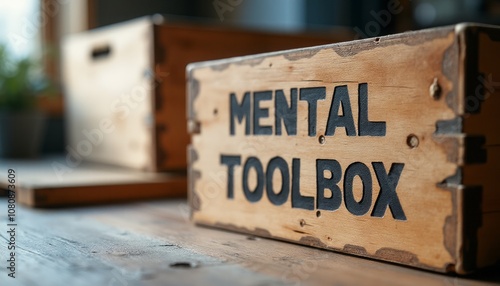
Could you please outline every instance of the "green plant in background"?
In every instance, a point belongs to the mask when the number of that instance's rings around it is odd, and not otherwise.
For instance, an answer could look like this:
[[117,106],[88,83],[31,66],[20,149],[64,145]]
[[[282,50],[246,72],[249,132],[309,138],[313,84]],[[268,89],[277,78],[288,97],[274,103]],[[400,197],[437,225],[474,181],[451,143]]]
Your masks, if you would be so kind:
[[7,50],[4,46],[0,45],[0,111],[18,111],[31,110],[36,108],[37,95],[49,91],[49,81],[42,75],[40,62],[30,58],[19,59],[15,59],[10,56]]

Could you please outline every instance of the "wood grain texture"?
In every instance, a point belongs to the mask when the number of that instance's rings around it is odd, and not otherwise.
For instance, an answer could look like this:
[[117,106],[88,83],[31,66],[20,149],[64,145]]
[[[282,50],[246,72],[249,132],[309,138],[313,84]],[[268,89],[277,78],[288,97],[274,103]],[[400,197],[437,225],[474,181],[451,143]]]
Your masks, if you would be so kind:
[[[192,131],[190,201],[193,208],[193,220],[197,223],[265,236],[443,272],[466,273],[498,260],[500,255],[492,241],[498,236],[492,226],[499,223],[497,212],[487,213],[481,210],[486,204],[499,205],[494,201],[482,204],[478,189],[485,181],[494,182],[492,177],[481,179],[471,172],[474,182],[461,176],[478,165],[491,174],[498,163],[495,157],[487,158],[491,165],[486,165],[476,147],[480,130],[469,126],[464,93],[467,87],[470,67],[468,58],[473,54],[467,34],[472,27],[459,25],[352,42],[217,61],[193,64],[188,67],[191,108],[194,112],[188,125],[198,127]],[[373,203],[368,212],[356,215],[346,209],[344,203],[335,211],[318,210],[318,184],[316,171],[318,159],[333,159],[339,161],[343,175],[350,164],[360,162],[370,168],[374,162],[383,162],[388,173],[393,162],[403,163],[404,167],[397,185],[397,195],[406,215],[405,220],[395,220],[388,207],[383,217],[373,217]],[[275,135],[275,98],[260,101],[260,107],[269,111],[258,121],[261,126],[271,126],[273,135],[245,135],[245,120],[236,121],[234,134],[230,134],[230,94],[234,93],[240,105],[246,92],[255,97],[255,92],[283,90],[289,105],[292,89],[325,87],[327,97],[317,101],[317,132],[312,136],[308,135],[310,107],[305,101],[297,100],[297,135]],[[246,159],[252,156],[258,158],[264,167],[276,156],[281,156],[291,167],[293,158],[300,159],[300,194],[315,198],[314,211],[292,207],[291,194],[284,204],[277,205],[266,198],[266,187],[262,199],[252,203],[244,193],[242,171]],[[346,128],[338,127],[334,135],[328,133],[327,124],[336,86],[347,86],[355,130],[359,128],[359,86],[362,82],[368,85],[369,121],[386,122],[386,134],[382,136],[347,136]],[[241,156],[241,162],[234,167],[234,197],[228,194],[228,166],[221,163],[222,155]],[[379,175],[371,169],[372,202],[380,195]],[[353,183],[354,200],[359,204],[365,199],[359,179]],[[258,187],[255,172],[250,172],[248,178],[251,191]],[[279,175],[271,177],[275,192],[283,185]],[[494,126],[486,124],[488,136],[495,138],[498,133]],[[488,196],[498,198],[498,188],[489,187]],[[496,109],[495,100],[484,101],[492,111]],[[497,156],[494,147],[488,149],[488,156]],[[343,177],[337,181],[341,191],[345,185]],[[491,61],[491,52],[485,50],[481,53]]]
[[[317,249],[244,235],[193,226],[189,221],[189,209],[184,201],[171,200],[129,204],[120,206],[49,210],[31,209],[20,206],[17,210],[19,219],[16,255],[19,263],[16,279],[8,278],[4,264],[5,252],[1,252],[0,284],[17,286],[40,285],[253,285],[414,285],[497,285],[500,281],[498,266],[474,276],[463,278],[436,274]],[[5,243],[6,219],[3,215],[0,221],[0,242]],[[0,205],[7,205],[6,199],[0,199]],[[186,264],[195,267],[175,267]]]
[[7,169],[14,169],[16,173],[16,185],[18,202],[33,207],[65,207],[79,205],[114,203],[128,201],[154,199],[170,197],[184,197],[187,183],[186,175],[182,173],[148,173],[106,165],[91,163],[85,163],[73,168],[61,171],[60,166],[65,163],[65,159],[61,157],[55,157],[37,161],[3,160],[0,164],[0,169],[4,175],[0,180],[0,188],[7,188]]

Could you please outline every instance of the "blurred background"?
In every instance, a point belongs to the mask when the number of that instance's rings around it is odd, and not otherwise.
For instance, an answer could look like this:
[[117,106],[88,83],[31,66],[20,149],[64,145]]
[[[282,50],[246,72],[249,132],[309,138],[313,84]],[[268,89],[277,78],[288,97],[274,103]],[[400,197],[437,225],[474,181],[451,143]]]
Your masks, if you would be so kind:
[[[32,85],[28,91],[20,90],[18,82],[27,81],[21,77],[0,85],[2,94],[17,87],[17,92],[11,92],[16,98],[0,97],[0,111],[27,105],[43,112],[46,118],[42,143],[42,154],[63,153],[65,145],[64,124],[64,95],[61,88],[60,61],[60,41],[67,35],[122,22],[139,17],[158,13],[167,15],[173,21],[192,22],[267,31],[284,32],[330,32],[341,27],[351,33],[353,38],[365,38],[418,29],[452,24],[465,21],[495,24],[500,24],[500,1],[488,0],[395,0],[388,1],[374,0],[345,1],[339,0],[171,0],[30,0],[17,1],[0,0],[0,42],[4,56],[1,73],[8,74],[22,66],[18,62],[27,58],[35,60],[25,64],[25,69],[34,70],[38,76],[37,83]],[[25,92],[37,94],[35,102],[31,104],[17,100]],[[7,132],[5,126],[0,126],[0,131]]]

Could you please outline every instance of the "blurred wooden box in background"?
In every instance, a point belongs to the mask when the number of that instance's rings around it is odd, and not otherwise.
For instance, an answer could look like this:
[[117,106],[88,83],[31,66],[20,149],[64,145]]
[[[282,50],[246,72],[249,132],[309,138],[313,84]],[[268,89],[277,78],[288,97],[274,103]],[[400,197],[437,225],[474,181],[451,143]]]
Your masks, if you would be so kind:
[[330,43],[348,39],[352,36],[347,32],[323,35],[305,35],[270,33],[197,25],[168,24],[162,16],[143,18],[71,36],[64,40],[62,63],[66,97],[67,133],[69,147],[67,151],[75,157],[139,169],[158,171],[186,169],[186,147],[190,139],[186,129],[185,66],[191,62]]
[[311,48],[193,64],[188,67],[191,125],[200,127],[193,131],[189,173],[189,193],[193,219],[196,223],[249,233],[442,272],[468,273],[497,262],[500,258],[500,194],[498,184],[500,165],[500,122],[497,117],[500,107],[500,62],[497,54],[500,49],[500,28],[470,24],[446,27]]

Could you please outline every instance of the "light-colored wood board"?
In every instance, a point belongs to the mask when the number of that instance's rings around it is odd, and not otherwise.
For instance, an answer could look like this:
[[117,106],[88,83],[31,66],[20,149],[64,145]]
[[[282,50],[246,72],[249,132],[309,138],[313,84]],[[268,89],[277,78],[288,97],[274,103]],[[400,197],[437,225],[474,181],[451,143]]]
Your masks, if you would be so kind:
[[[90,161],[112,164],[145,170],[154,170],[154,121],[152,117],[153,109],[152,103],[154,92],[152,85],[154,78],[153,62],[154,58],[153,29],[150,21],[141,19],[124,23],[117,32],[113,26],[99,29],[87,34],[79,34],[65,38],[62,47],[62,72],[65,89],[65,111],[67,115],[67,129],[68,147],[72,149],[65,151]],[[100,55],[93,58],[93,54]]]
[[[235,230],[441,271],[469,272],[493,263],[500,258],[498,216],[500,203],[496,177],[500,160],[498,144],[499,136],[496,114],[499,107],[497,78],[500,64],[494,55],[500,46],[499,27],[475,24],[459,25],[339,44],[193,64],[188,67],[191,112],[187,122],[192,131],[190,198],[194,211],[193,218],[198,223]],[[342,176],[356,163],[368,166],[372,195],[364,212],[356,214],[346,208],[345,177],[325,185],[340,186],[342,204],[333,211],[318,207],[319,181],[331,175],[316,174],[317,162],[322,159],[335,159],[340,163]],[[381,186],[379,173],[370,168],[375,162],[383,162],[387,173],[393,162],[405,164],[397,185],[398,197],[407,216],[401,220],[393,220],[387,208],[383,219],[373,218],[374,202]],[[284,188],[293,195],[293,185],[300,189],[300,193],[314,199],[314,209],[301,210],[288,195],[279,203],[266,198],[270,185],[276,198],[283,183],[280,174],[269,179],[266,165],[283,157],[291,182]],[[343,99],[342,104],[352,109],[352,135],[347,137],[343,124],[328,135],[327,121],[338,114],[345,120],[345,107],[334,108],[337,88],[346,88],[350,102]],[[297,122],[297,132],[288,136],[283,120],[276,116],[278,91],[285,97],[284,110],[290,109],[292,95],[298,111],[290,117]],[[368,136],[360,135],[361,107],[368,106],[368,120],[386,123],[386,133]],[[321,98],[317,102],[317,118],[313,119],[316,130],[312,136],[307,132],[311,125],[311,104],[300,98],[304,90],[314,87]],[[250,171],[248,178],[242,175],[249,157],[256,158],[264,166],[261,180],[257,183],[255,168]],[[354,180],[354,205],[361,205],[365,198],[360,180]],[[300,163],[300,186],[293,181],[292,159]],[[251,202],[249,193],[262,184],[264,195]],[[270,135],[254,134],[256,124],[270,129]],[[368,88],[367,104],[360,100],[361,84]],[[222,160],[232,155],[235,162],[234,169]],[[277,135],[277,127],[281,127],[283,135]],[[479,110],[468,110],[475,103]],[[259,109],[261,118],[254,120]],[[219,211],[230,210],[231,216]],[[228,186],[233,185],[234,198]],[[261,101],[255,104],[257,96],[261,96]],[[232,108],[243,113],[231,113]],[[245,194],[246,179],[249,183]]]
[[[435,135],[437,122],[454,119],[456,111],[447,104],[458,105],[460,101],[456,96],[446,97],[456,86],[457,79],[449,77],[447,67],[458,67],[457,38],[453,27],[440,29],[319,47],[193,65],[189,68],[190,82],[193,86],[192,107],[195,112],[193,119],[200,126],[199,133],[194,132],[192,142],[196,159],[192,163],[192,170],[199,173],[199,178],[193,178],[193,195],[199,203],[194,205],[193,219],[198,223],[243,231],[280,239],[431,269],[460,271],[460,237],[449,217],[456,217],[454,197],[460,186],[452,185],[447,190],[438,185],[454,174],[461,163],[460,156],[448,156],[460,153],[461,136]],[[369,167],[373,184],[372,205],[368,213],[361,216],[350,214],[343,203],[337,211],[318,211],[315,198],[315,210],[292,208],[290,195],[283,205],[277,206],[270,203],[265,194],[259,202],[250,202],[245,198],[242,186],[242,171],[245,160],[254,155],[266,166],[272,157],[281,156],[290,167],[292,158],[300,158],[300,194],[316,198],[316,159],[335,159],[340,163],[343,175],[350,163],[361,162]],[[317,102],[317,134],[308,137],[308,102],[298,100],[297,135],[267,136],[245,135],[244,124],[236,124],[235,135],[229,134],[230,94],[235,93],[240,103],[245,92],[284,90],[286,98],[290,100],[291,88],[326,87],[326,98]],[[346,136],[345,128],[337,128],[334,136],[326,136],[323,145],[320,138],[324,134],[335,87],[347,85],[355,127],[358,131],[358,87],[359,83],[368,83],[369,120],[386,122],[386,135],[381,137],[365,136]],[[371,162],[383,162],[387,173],[392,163],[405,163],[396,192],[408,220],[395,220],[388,208],[382,218],[369,216],[380,190]],[[221,163],[221,155],[241,155],[241,166],[234,167],[234,199],[227,199],[228,168]],[[273,100],[261,101],[260,108],[269,108],[269,116],[261,119],[259,124],[270,126],[275,130]],[[428,91],[435,78],[439,84],[442,96],[434,99]],[[406,140],[413,134],[419,139],[418,147],[410,148]],[[360,181],[355,181],[354,190],[357,201],[361,199],[362,194]],[[251,172],[248,180],[252,189],[256,186],[255,172]],[[281,186],[281,176],[274,176],[274,188]],[[459,143],[454,146],[441,143],[449,140]],[[337,184],[343,190],[343,178]],[[446,65],[442,64],[445,58],[451,61]]]

